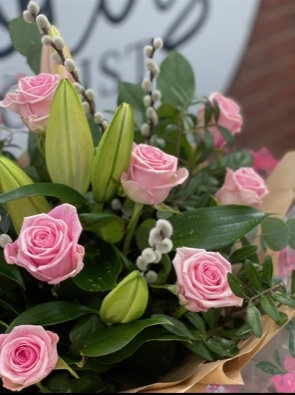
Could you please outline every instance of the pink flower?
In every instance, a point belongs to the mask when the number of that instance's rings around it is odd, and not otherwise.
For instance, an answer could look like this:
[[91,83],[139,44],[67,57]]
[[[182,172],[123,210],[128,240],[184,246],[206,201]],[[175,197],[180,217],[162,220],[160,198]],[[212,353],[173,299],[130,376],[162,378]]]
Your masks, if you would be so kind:
[[280,393],[294,393],[295,391],[295,374],[293,373],[285,373],[287,374],[280,375],[276,375],[272,376],[269,380],[274,386],[275,387],[277,392]]
[[217,252],[208,252],[202,249],[182,247],[176,249],[176,254],[172,262],[177,276],[177,290],[180,303],[184,305],[187,310],[195,312],[206,311],[210,308],[214,307],[241,306],[243,302],[242,298],[236,296],[231,290],[227,281],[227,273],[231,271],[231,265],[222,255]]
[[279,162],[278,160],[274,158],[266,147],[262,147],[260,150],[256,151],[250,150],[250,152],[252,155],[253,159],[252,166],[256,172],[262,176],[264,178],[265,178],[272,172]]
[[9,390],[14,391],[20,391],[24,388],[40,382],[44,378],[54,369],[58,361],[57,344],[59,339],[58,335],[50,331],[45,330],[42,326],[34,325],[21,325],[13,328],[11,332],[7,334],[0,334],[0,373],[3,382],[3,386]]
[[43,73],[35,76],[28,76],[20,78],[18,82],[18,86],[15,92],[10,92],[6,94],[4,100],[0,101],[0,107],[7,108],[12,111],[18,113],[23,121],[31,131],[38,133],[44,133],[46,130],[49,113],[52,100],[57,87],[61,79],[60,75],[55,75]]
[[51,284],[56,284],[70,277],[76,276],[83,268],[84,247],[78,244],[78,240],[82,229],[75,206],[66,203],[55,207],[47,214],[39,214],[24,218],[18,239],[14,242],[6,245],[4,249],[4,255],[8,264],[16,264],[26,269],[33,277]]
[[122,173],[121,180],[122,185],[125,192],[129,198],[138,203],[153,205],[159,204],[166,199],[171,189],[176,186],[183,183],[188,178],[188,171],[185,167],[177,170],[178,158],[168,154],[156,147],[144,144],[138,145],[134,143],[132,153],[129,170]]
[[223,184],[221,188],[217,191],[216,196],[221,205],[234,204],[249,205],[257,208],[261,205],[263,197],[268,193],[268,189],[265,183],[263,178],[251,167],[242,167],[235,171],[229,168],[227,168],[225,179]]
[[[214,105],[214,101],[216,101],[218,105],[219,109],[219,116],[217,121],[213,115],[206,127],[210,132],[213,138],[214,144],[214,148],[219,149],[226,145],[226,141],[220,131],[217,125],[219,125],[229,130],[232,135],[234,135],[240,132],[243,124],[243,119],[240,113],[240,106],[236,102],[229,98],[222,95],[221,93],[215,92],[209,96],[209,100],[212,105]],[[198,122],[198,129],[200,126],[200,131],[199,133],[201,138],[204,138],[205,128],[205,105],[202,105],[199,109],[197,114]]]
[[284,366],[287,371],[287,372],[291,373],[295,373],[295,358],[290,355],[287,355],[285,358],[284,362]]

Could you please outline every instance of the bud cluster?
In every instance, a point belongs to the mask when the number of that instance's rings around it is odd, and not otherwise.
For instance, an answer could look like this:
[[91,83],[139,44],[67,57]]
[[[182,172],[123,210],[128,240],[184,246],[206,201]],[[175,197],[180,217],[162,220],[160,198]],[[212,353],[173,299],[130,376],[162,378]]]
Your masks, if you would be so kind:
[[146,63],[146,67],[149,73],[149,78],[144,78],[142,82],[142,88],[148,93],[144,96],[143,101],[146,111],[147,123],[143,123],[140,129],[143,136],[150,138],[154,127],[158,124],[158,117],[157,113],[155,109],[155,103],[160,100],[161,96],[161,92],[157,89],[153,89],[154,81],[159,76],[160,70],[158,66],[155,62],[153,58],[156,50],[160,49],[163,45],[161,38],[153,39],[151,45],[144,46],[144,54],[147,58]]
[[95,112],[95,104],[93,91],[89,89],[85,89],[80,80],[79,70],[71,57],[67,58],[64,50],[65,44],[63,39],[61,36],[57,35],[52,36],[51,31],[52,26],[47,17],[43,14],[38,14],[40,9],[37,3],[31,0],[28,4],[27,8],[23,13],[23,18],[27,23],[31,23],[35,22],[41,34],[43,34],[42,40],[42,44],[50,46],[55,50],[51,55],[51,57],[57,65],[63,65],[74,81],[73,84],[76,90],[84,99],[83,106],[86,114],[90,113],[93,117],[95,122],[100,126],[103,132],[107,127],[108,123],[103,116],[101,118],[100,113]]
[[155,227],[150,230],[148,242],[149,246],[144,249],[141,254],[136,261],[137,268],[142,272],[145,278],[148,283],[154,283],[157,279],[158,276],[156,271],[151,268],[154,264],[158,264],[161,260],[163,254],[167,254],[172,250],[173,246],[172,242],[171,237],[173,230],[171,223],[167,220],[163,219],[159,219],[156,223]]

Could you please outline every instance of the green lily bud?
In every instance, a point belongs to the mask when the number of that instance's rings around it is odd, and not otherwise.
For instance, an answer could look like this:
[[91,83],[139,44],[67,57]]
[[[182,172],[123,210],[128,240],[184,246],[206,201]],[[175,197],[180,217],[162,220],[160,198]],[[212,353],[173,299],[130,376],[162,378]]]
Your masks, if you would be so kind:
[[120,184],[120,180],[122,172],[127,171],[129,166],[134,138],[134,122],[132,108],[128,103],[122,103],[117,109],[110,123],[100,139],[95,155],[93,164],[91,180],[94,198],[97,203],[104,203],[110,200],[116,192]]
[[56,90],[51,106],[45,138],[45,156],[47,168],[52,182],[61,183],[72,187],[83,195],[87,192],[90,182],[92,165],[94,154],[94,146],[91,131],[79,96],[68,79],[62,79]]
[[[52,209],[45,197],[41,196],[32,196],[18,199],[11,201],[6,204],[6,207],[11,219],[16,232],[19,233],[23,220],[24,216],[30,216],[42,213],[46,213]],[[33,184],[32,179],[14,162],[10,159],[0,154],[0,190],[2,194],[25,185]]]
[[138,270],[134,270],[127,275],[122,281],[118,283],[116,287],[103,299],[100,310],[100,315],[102,320],[109,325],[116,323],[128,323],[136,320],[141,317],[145,310],[148,302],[149,293],[147,283],[143,276]]

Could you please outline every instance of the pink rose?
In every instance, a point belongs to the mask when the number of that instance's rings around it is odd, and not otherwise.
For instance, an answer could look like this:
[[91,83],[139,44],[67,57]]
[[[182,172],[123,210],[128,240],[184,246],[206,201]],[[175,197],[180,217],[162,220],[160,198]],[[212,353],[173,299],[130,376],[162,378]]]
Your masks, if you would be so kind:
[[227,168],[225,179],[223,184],[221,188],[217,191],[216,196],[221,205],[234,204],[249,205],[257,208],[261,205],[263,197],[269,192],[264,180],[252,167],[242,167],[235,171],[229,168]]
[[[206,127],[207,130],[209,130],[213,138],[214,148],[219,149],[226,145],[226,141],[220,131],[217,125],[219,125],[229,130],[232,135],[239,133],[243,124],[243,119],[240,113],[240,106],[236,102],[229,98],[224,96],[220,93],[214,93],[209,96],[209,102],[213,105],[215,100],[217,102],[219,109],[219,116],[217,120],[213,115]],[[205,131],[205,105],[202,105],[199,109],[197,114],[199,135],[203,140]]]
[[287,374],[280,375],[276,375],[272,376],[269,380],[274,386],[277,392],[280,393],[294,393],[295,391],[295,374],[293,373],[285,373]]
[[3,382],[3,386],[9,390],[14,391],[20,391],[24,388],[30,386],[39,382],[47,376],[55,367],[58,361],[57,344],[59,339],[58,335],[50,331],[45,330],[42,326],[34,325],[21,325],[13,328],[11,332],[7,334],[0,334],[0,373]]
[[56,284],[70,277],[76,276],[82,269],[84,265],[83,260],[85,253],[84,247],[78,244],[78,240],[82,230],[82,227],[75,207],[66,203],[55,207],[47,214],[39,214],[24,218],[18,239],[15,242],[7,244],[4,249],[4,256],[8,264],[16,264],[26,269],[33,277],[51,284]]
[[15,92],[10,92],[6,94],[4,100],[0,101],[0,107],[6,108],[19,114],[22,120],[32,132],[44,133],[46,130],[49,113],[52,100],[57,87],[61,79],[60,75],[55,75],[42,73],[35,76],[28,76],[20,78],[18,82],[18,86]]
[[274,158],[266,147],[262,147],[260,150],[256,151],[250,150],[250,152],[252,155],[253,159],[252,166],[257,173],[261,175],[264,179],[272,172],[279,162],[278,160]]
[[290,355],[286,355],[284,362],[284,366],[287,371],[287,372],[291,373],[295,373],[295,358]]
[[227,281],[227,273],[231,271],[231,265],[219,252],[208,252],[203,249],[183,247],[176,249],[176,254],[172,262],[176,272],[177,280],[176,284],[179,301],[187,310],[195,312],[206,311],[210,308],[214,307],[241,306],[243,302],[242,298],[236,296],[231,290]]
[[129,170],[122,173],[121,180],[122,185],[125,192],[129,198],[138,203],[153,205],[163,202],[167,197],[171,189],[176,186],[183,183],[187,178],[189,174],[187,168],[181,168],[177,170],[178,162],[178,158],[168,154],[156,147],[144,144],[138,145],[134,143],[132,153]]

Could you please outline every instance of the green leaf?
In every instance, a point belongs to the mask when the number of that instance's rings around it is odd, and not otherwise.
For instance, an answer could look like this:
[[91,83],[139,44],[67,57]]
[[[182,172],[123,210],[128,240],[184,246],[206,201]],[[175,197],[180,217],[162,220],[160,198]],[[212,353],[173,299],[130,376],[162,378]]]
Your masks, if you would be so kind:
[[173,317],[162,314],[153,314],[152,317],[165,318],[169,321],[169,325],[165,325],[165,323],[163,326],[167,331],[172,333],[178,336],[183,337],[183,340],[188,340],[186,341],[193,340],[194,336],[192,334],[182,321],[179,320]]
[[104,330],[89,336],[85,341],[84,347],[80,351],[83,355],[91,357],[96,357],[110,354],[118,351],[124,347],[134,339],[140,332],[149,327],[155,325],[169,325],[172,323],[164,317],[153,317],[151,318],[143,319],[124,324],[119,324],[110,326],[106,326]]
[[86,291],[92,292],[105,291],[113,289],[117,283],[118,277],[122,269],[122,264],[119,256],[115,248],[107,244],[102,244],[100,247],[96,246],[97,251],[95,257],[91,254],[86,254],[84,267],[81,272],[76,275],[72,280],[78,287]]
[[100,238],[106,242],[111,243],[116,243],[120,241],[124,235],[125,227],[125,223],[122,217],[109,213],[81,213],[79,217],[84,230],[92,231],[97,234]]
[[77,379],[79,378],[78,374],[72,369],[70,367],[63,359],[59,357],[56,365],[54,369],[57,370],[66,370]]
[[289,246],[294,249],[295,249],[295,218],[289,218],[286,223],[289,229],[290,236],[289,239]]
[[131,105],[134,115],[134,124],[138,127],[146,121],[146,117],[145,115],[146,109],[143,103],[143,98],[146,93],[141,86],[132,83],[119,81],[118,88],[118,99],[117,103],[119,107],[119,105],[125,102]]
[[72,188],[63,184],[53,183],[35,183],[37,184],[25,185],[10,191],[4,194],[0,194],[0,204],[6,204],[7,202],[25,197],[42,195],[43,196],[48,196],[55,197],[61,200],[61,202],[66,202],[70,204],[74,205],[79,209],[89,210],[91,209],[88,202],[86,198],[78,192]]
[[[225,206],[208,207],[200,208],[193,210],[187,211],[181,214],[172,216],[169,220],[173,226],[174,232],[171,238],[175,249],[183,246],[195,248],[203,248],[209,250],[219,249],[232,244],[251,230],[255,228],[268,214],[248,206],[232,205],[223,205]],[[188,223],[190,230],[188,233]]]
[[201,334],[206,334],[206,327],[204,321],[201,316],[197,313],[186,311],[184,315],[189,321],[192,325],[203,333]]
[[258,246],[254,245],[247,245],[247,246],[240,248],[236,250],[230,255],[229,260],[232,264],[239,263],[243,262],[245,259],[251,259],[251,257],[256,257],[258,248]]
[[261,227],[262,231],[261,236],[266,244],[274,251],[278,251],[282,249],[287,246],[289,239],[289,229],[285,222],[278,218],[272,217],[268,217],[262,222]]
[[260,301],[260,305],[264,312],[270,316],[275,322],[279,324],[280,321],[280,317],[278,309],[276,304],[272,298],[268,296],[264,295],[262,295]]
[[262,286],[259,272],[258,271],[254,265],[253,263],[248,260],[246,261],[245,261],[243,266],[249,283],[255,290],[262,290]]
[[262,336],[263,332],[263,328],[261,314],[257,307],[254,305],[252,301],[249,301],[247,308],[246,315],[247,313],[247,321],[249,325],[253,331],[256,337],[260,338]]
[[23,17],[17,17],[19,18],[12,19],[9,23],[9,31],[11,40],[14,47],[19,53],[26,57],[29,65],[34,73],[37,74],[40,72],[41,46],[41,36],[37,26],[35,23],[30,24],[25,21]]
[[283,305],[289,306],[291,307],[295,307],[295,300],[289,296],[287,295],[277,293],[273,292],[271,295],[273,299],[277,301],[279,303]]
[[160,73],[157,79],[157,88],[162,92],[162,102],[166,102],[178,107],[188,107],[191,103],[194,97],[195,91],[195,81],[193,69],[187,59],[179,53],[175,51],[171,51],[167,57],[163,61],[160,66]]
[[282,375],[286,373],[286,370],[283,368],[278,367],[271,363],[272,362],[265,361],[262,361],[258,362],[254,365],[257,367],[266,373],[267,373],[273,376],[274,375]]
[[242,285],[239,280],[235,275],[231,273],[227,273],[227,277],[228,283],[233,293],[237,296],[245,299],[247,296],[242,287]]
[[142,331],[131,341],[127,345],[121,349],[113,353],[104,356],[100,356],[99,359],[102,362],[106,364],[111,364],[119,362],[128,357],[134,354],[143,344],[156,341],[156,342],[163,341],[165,342],[170,341],[177,341],[188,342],[188,339],[176,334],[168,333],[161,328],[155,326],[146,328]]
[[224,358],[225,357],[231,357],[238,354],[239,353],[239,349],[236,344],[232,341],[224,338],[220,338],[215,336],[210,337],[204,341],[205,344],[208,348],[219,356]]
[[16,265],[11,264],[7,264],[4,260],[5,259],[0,259],[0,275],[5,277],[5,278],[10,280],[14,282],[24,290],[25,290],[25,284],[21,275],[19,267]]
[[270,256],[267,256],[264,262],[263,261],[261,276],[261,280],[269,287],[271,286],[273,273],[273,265],[272,260]]
[[80,304],[73,303],[62,301],[57,301],[55,302],[49,302],[31,307],[22,313],[14,320],[10,324],[5,333],[11,332],[12,328],[18,325],[30,324],[35,325],[39,325],[46,326],[65,322],[73,320],[82,316],[86,314],[93,313],[94,310]]

